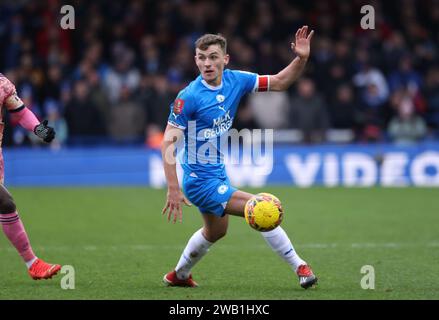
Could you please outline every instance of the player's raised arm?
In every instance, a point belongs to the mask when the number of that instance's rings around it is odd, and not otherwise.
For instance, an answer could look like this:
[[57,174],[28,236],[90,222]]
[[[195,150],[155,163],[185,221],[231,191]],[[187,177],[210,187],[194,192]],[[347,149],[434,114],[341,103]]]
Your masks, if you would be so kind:
[[5,106],[11,114],[11,118],[18,123],[23,127],[28,130],[32,132],[44,141],[48,143],[52,141],[55,137],[55,132],[53,128],[48,126],[47,119],[41,123],[36,117],[33,112],[26,107],[21,99],[17,95],[15,87],[12,82],[4,76],[0,74],[0,97],[3,97]]
[[296,32],[295,38],[295,42],[291,42],[291,48],[296,55],[296,58],[285,68],[275,75],[271,75],[269,80],[270,86],[270,91],[283,91],[289,88],[294,81],[297,80],[302,73],[307,62],[310,54],[310,45],[314,32],[315,31],[311,31],[308,35],[308,26],[304,26]]
[[173,214],[173,222],[175,223],[178,217],[180,222],[182,222],[182,204],[191,205],[189,201],[184,196],[180,188],[176,170],[176,166],[175,143],[183,138],[183,130],[168,124],[165,130],[164,137],[161,150],[165,175],[168,187],[166,203],[162,211],[163,216],[168,212],[168,222]]

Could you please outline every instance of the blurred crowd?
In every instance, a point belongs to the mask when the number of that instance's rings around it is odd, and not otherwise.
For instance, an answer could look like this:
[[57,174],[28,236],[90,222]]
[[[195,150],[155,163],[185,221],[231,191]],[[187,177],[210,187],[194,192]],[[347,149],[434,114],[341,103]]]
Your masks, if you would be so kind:
[[[0,70],[14,82],[23,101],[40,119],[47,118],[57,131],[57,145],[113,144],[142,143],[154,148],[160,144],[162,133],[166,125],[170,105],[179,91],[198,75],[193,59],[195,40],[204,33],[220,33],[228,39],[228,52],[231,56],[230,68],[269,74],[277,73],[293,60],[290,44],[297,29],[304,24],[315,30],[311,55],[305,74],[288,92],[249,95],[243,100],[235,121],[235,128],[256,128],[295,129],[301,133],[299,143],[321,143],[331,139],[327,132],[351,132],[346,141],[359,142],[375,142],[390,141],[400,144],[408,144],[427,139],[438,139],[439,123],[439,0],[360,1],[356,0],[296,1],[279,0],[267,1],[235,0],[215,1],[164,0],[88,1],[84,0],[66,1],[53,0],[37,1],[16,0],[0,2]],[[29,145],[37,142],[14,122],[6,126],[4,145]],[[370,4],[375,8],[375,30],[364,30],[360,28],[361,5]],[[63,30],[60,26],[60,9],[66,3],[75,8],[75,30]]]

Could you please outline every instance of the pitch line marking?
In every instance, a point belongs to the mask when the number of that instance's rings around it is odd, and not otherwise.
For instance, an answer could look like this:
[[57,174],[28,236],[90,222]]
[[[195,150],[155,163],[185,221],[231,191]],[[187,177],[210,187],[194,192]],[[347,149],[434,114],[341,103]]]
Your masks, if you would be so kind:
[[[413,243],[385,242],[381,243],[365,242],[363,243],[312,243],[294,244],[295,248],[302,249],[330,249],[334,248],[351,249],[388,249],[411,248],[439,248],[439,242]],[[96,251],[107,251],[130,250],[139,251],[162,250],[184,250],[184,244],[180,245],[161,245],[157,244],[153,245],[143,244],[135,244],[133,245],[100,245],[62,246],[34,246],[33,248],[37,251],[43,252],[50,251],[66,251],[73,250]],[[267,244],[243,245],[239,246],[219,243],[214,249],[218,250],[227,249],[225,250],[257,249],[267,249]],[[0,252],[15,252],[15,248],[8,245],[0,247]]]

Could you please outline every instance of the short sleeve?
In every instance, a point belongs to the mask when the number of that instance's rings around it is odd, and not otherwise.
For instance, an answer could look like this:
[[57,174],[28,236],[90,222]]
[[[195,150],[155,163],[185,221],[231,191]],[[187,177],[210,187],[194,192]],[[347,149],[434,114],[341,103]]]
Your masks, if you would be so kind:
[[245,71],[237,71],[236,74],[238,78],[238,79],[243,85],[243,89],[244,93],[260,92],[264,92],[269,91],[269,82],[270,80],[269,75],[258,75],[258,74]]
[[178,94],[176,99],[170,106],[170,113],[168,119],[168,124],[169,124],[180,129],[186,129],[189,120],[191,120],[194,109],[194,100],[192,96],[186,88]]
[[[11,96],[16,95],[16,89],[13,83],[3,75],[1,73],[0,75],[0,105],[2,105],[8,100]],[[8,109],[12,109],[8,106],[7,107]]]

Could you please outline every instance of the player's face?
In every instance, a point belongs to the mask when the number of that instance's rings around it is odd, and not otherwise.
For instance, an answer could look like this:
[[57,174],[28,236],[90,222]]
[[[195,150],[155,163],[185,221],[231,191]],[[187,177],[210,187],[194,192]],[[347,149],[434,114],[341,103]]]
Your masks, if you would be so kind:
[[228,64],[229,60],[229,55],[224,53],[219,45],[210,45],[206,50],[196,49],[195,61],[203,79],[208,83],[215,86],[221,84],[222,74],[223,74],[224,66]]

